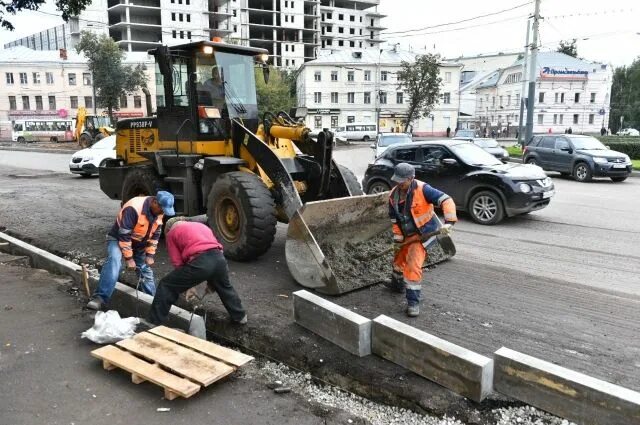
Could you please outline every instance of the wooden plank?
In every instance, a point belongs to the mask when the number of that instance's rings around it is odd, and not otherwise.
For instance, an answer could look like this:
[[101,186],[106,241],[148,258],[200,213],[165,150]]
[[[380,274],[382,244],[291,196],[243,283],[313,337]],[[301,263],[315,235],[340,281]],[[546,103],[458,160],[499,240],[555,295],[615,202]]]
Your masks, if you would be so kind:
[[136,357],[131,354],[112,345],[108,345],[92,351],[92,356],[102,360],[105,367],[111,369],[116,366],[132,374],[132,381],[137,382],[133,377],[144,379],[162,387],[167,391],[186,398],[191,396],[200,390],[200,386],[188,380],[165,371],[154,364],[149,363]]
[[147,332],[142,332],[129,339],[118,341],[118,346],[153,361],[166,368],[182,376],[202,385],[207,386],[233,372],[235,368],[160,337]]
[[149,330],[149,332],[190,348],[201,353],[218,360],[236,367],[242,366],[253,360],[254,358],[245,354],[216,344],[184,333],[174,329],[163,326],[159,326]]

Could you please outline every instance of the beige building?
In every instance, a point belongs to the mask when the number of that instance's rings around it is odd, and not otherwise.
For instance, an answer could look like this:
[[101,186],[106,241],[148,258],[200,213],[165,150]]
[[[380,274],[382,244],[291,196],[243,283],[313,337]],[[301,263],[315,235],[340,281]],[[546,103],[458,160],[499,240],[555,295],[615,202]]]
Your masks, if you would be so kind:
[[[103,113],[102,108],[96,107],[93,92],[92,79],[84,57],[72,51],[38,51],[21,46],[0,50],[0,140],[8,140],[11,136],[12,121],[28,119],[52,119],[75,118],[78,107],[85,107],[92,112]],[[146,115],[147,108],[144,94],[141,92],[121,98],[120,109],[115,113],[116,117],[138,117]],[[148,85],[152,101],[151,109],[155,111],[155,87],[153,58],[142,52],[127,53],[126,63],[135,64],[141,63],[147,65]]]

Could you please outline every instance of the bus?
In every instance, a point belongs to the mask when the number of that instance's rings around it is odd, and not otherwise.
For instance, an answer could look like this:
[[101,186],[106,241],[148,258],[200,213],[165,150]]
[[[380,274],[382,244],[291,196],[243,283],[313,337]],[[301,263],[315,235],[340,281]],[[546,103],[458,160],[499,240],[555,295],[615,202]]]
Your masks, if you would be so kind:
[[377,133],[377,127],[375,124],[365,123],[362,124],[358,123],[350,123],[343,127],[338,127],[335,132],[336,136],[349,140],[362,140],[366,142],[370,140],[375,140]]
[[35,142],[58,142],[73,141],[73,124],[72,120],[17,120],[13,121],[12,132],[12,141],[20,143]]

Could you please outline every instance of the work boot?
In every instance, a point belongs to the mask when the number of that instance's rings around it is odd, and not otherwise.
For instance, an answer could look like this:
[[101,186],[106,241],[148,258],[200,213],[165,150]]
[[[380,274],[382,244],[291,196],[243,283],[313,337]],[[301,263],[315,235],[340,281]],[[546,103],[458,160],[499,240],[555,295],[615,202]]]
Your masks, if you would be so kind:
[[102,310],[105,304],[101,297],[99,296],[93,296],[89,301],[86,306],[88,309],[93,310],[99,311]]
[[406,313],[408,317],[415,317],[419,316],[419,305],[411,305],[407,307]]
[[382,282],[384,286],[392,291],[397,293],[401,293],[404,292],[405,286],[403,281],[401,277],[399,280],[398,278],[392,275],[391,279],[387,281]]
[[241,325],[246,325],[248,322],[248,318],[246,314],[245,314],[242,319],[241,319],[238,321],[234,321],[234,323]]

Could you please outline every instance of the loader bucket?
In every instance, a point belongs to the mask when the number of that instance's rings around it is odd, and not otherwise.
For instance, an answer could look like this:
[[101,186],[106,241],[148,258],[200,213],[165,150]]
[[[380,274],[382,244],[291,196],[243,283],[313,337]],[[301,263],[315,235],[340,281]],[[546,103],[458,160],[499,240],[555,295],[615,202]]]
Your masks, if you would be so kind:
[[[388,193],[340,198],[306,203],[293,217],[289,223],[285,249],[287,265],[295,280],[301,285],[327,295],[338,295],[388,280],[391,274],[393,257],[391,225],[388,215]],[[449,236],[437,236],[427,248],[428,260],[425,266],[441,262],[455,255],[455,247]]]

